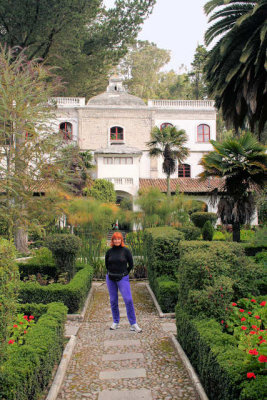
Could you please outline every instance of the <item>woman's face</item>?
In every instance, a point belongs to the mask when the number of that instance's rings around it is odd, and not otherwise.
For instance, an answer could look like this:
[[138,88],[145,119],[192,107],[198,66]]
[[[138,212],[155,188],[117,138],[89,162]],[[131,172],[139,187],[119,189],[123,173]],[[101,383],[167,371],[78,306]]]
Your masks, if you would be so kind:
[[121,238],[113,238],[113,244],[116,246],[120,246],[121,244]]

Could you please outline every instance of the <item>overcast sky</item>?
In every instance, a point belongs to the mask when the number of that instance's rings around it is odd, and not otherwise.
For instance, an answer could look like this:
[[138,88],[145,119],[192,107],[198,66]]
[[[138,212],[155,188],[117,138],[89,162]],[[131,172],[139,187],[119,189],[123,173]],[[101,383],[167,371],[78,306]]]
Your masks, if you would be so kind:
[[[177,71],[179,66],[183,64],[190,68],[190,64],[193,60],[195,50],[198,44],[204,44],[204,33],[207,28],[207,18],[203,11],[203,7],[207,0],[157,0],[153,13],[145,22],[138,38],[141,40],[147,40],[156,43],[159,48],[171,50],[171,60],[166,69],[173,69]],[[114,0],[103,0],[107,6],[113,6]]]

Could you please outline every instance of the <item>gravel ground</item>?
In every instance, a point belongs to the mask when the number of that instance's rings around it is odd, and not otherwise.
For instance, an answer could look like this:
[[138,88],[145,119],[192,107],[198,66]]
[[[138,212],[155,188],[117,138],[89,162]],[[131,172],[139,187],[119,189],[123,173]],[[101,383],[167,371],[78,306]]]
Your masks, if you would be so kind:
[[[150,389],[153,400],[169,400],[173,399],[198,400],[198,396],[195,391],[192,383],[172,343],[168,333],[163,328],[164,322],[170,324],[170,320],[166,321],[159,318],[151,298],[143,282],[131,282],[132,291],[138,323],[143,329],[143,333],[130,332],[128,322],[126,317],[121,318],[121,329],[114,331],[109,331],[109,325],[112,321],[106,284],[97,287],[90,305],[87,310],[84,321],[79,331],[76,345],[60,392],[57,399],[66,399],[70,400],[83,399],[97,400],[100,392],[104,390],[127,390]],[[107,371],[118,371],[128,369],[138,370],[140,368],[146,370],[146,377],[111,379],[100,379],[100,372]],[[103,361],[102,356],[109,354],[117,354],[119,353],[141,353],[143,358],[114,361]],[[130,340],[125,346],[104,346],[106,340]],[[132,340],[139,340],[140,344],[135,344]],[[124,305],[120,310],[125,311]]]

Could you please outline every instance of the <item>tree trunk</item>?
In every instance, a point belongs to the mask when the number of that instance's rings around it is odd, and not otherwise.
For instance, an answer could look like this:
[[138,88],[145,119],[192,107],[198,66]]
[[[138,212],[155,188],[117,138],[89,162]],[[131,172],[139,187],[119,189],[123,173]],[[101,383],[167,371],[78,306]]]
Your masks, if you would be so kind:
[[171,196],[170,183],[170,175],[168,175],[167,178],[167,196]]
[[234,222],[232,226],[233,226],[233,241],[236,242],[240,242],[240,223],[238,222]]
[[17,250],[18,251],[22,253],[28,253],[28,232],[22,227],[17,227],[15,230],[14,239],[14,243]]

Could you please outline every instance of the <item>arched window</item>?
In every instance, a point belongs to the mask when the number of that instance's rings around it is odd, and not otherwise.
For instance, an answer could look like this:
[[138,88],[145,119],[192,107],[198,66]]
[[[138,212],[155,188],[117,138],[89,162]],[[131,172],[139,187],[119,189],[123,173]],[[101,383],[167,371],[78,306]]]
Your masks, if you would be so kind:
[[167,127],[172,127],[173,125],[173,124],[166,122],[164,123],[162,123],[160,127],[161,130]]
[[123,128],[121,127],[115,126],[110,129],[110,140],[112,141],[116,141],[123,140],[124,138]]
[[188,164],[180,164],[178,167],[178,177],[191,177],[191,166]]
[[61,132],[62,132],[63,138],[65,140],[72,140],[73,134],[73,128],[71,123],[69,122],[62,122],[59,127]]
[[199,124],[197,128],[197,141],[200,142],[209,142],[210,138],[210,126],[206,124]]

